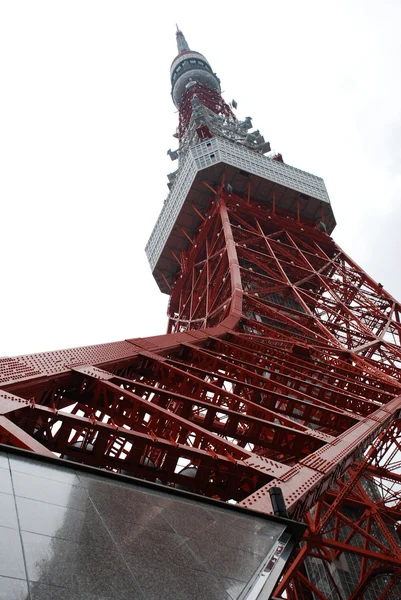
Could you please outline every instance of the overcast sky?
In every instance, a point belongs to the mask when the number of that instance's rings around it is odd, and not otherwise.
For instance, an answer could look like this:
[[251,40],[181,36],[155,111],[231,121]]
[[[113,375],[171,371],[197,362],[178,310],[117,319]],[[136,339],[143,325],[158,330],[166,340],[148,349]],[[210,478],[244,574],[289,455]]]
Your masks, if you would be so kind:
[[143,250],[167,194],[167,173],[176,167],[165,153],[177,144],[172,136],[178,120],[170,97],[169,66],[175,55],[175,22],[183,29],[191,48],[204,53],[221,79],[226,101],[237,100],[239,118],[248,116],[288,163],[324,178],[337,220],[334,238],[358,263],[395,296],[401,298],[400,264],[401,250],[401,35],[401,2],[397,0],[299,1],[221,2],[156,2],[68,0],[30,1],[7,0],[0,3],[0,120],[1,290],[0,355],[15,355],[157,334],[165,332],[167,298],[157,290]]

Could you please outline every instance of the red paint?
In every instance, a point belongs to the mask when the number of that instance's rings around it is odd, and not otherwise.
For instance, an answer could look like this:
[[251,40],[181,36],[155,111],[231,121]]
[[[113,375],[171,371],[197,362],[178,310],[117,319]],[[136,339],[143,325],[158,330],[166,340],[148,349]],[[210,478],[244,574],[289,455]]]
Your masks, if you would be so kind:
[[[360,556],[359,584],[351,599],[357,598],[379,571],[389,573],[388,591],[392,589],[401,569],[398,524],[401,520],[401,495],[396,485],[401,481],[396,448],[400,438],[401,384],[400,305],[348,257],[329,236],[309,224],[294,222],[268,204],[260,208],[250,199],[226,194],[220,185],[218,194],[211,193],[210,204],[197,235],[179,260],[181,268],[171,292],[168,335],[134,339],[98,346],[6,359],[0,362],[0,376],[2,383],[0,441],[36,451],[54,452],[100,468],[128,471],[136,476],[170,485],[180,484],[199,493],[226,501],[233,499],[254,510],[271,511],[268,487],[281,486],[290,516],[308,522],[307,544],[300,549],[275,594],[281,598],[327,597],[305,576],[304,559],[321,556],[327,564],[347,553]],[[363,478],[373,480],[381,497],[373,502],[362,485]],[[179,459],[186,459],[197,469],[195,478],[181,474]],[[346,516],[349,509],[365,516],[355,521]],[[354,543],[357,532],[365,542],[359,547]]]

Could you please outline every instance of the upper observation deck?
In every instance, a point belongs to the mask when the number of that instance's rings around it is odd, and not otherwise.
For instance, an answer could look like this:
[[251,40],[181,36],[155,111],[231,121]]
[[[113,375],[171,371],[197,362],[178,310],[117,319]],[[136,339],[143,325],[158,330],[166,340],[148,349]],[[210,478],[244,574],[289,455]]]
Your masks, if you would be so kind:
[[173,254],[179,257],[180,252],[188,248],[189,241],[185,233],[192,238],[201,224],[201,219],[192,206],[203,214],[211,196],[211,192],[204,182],[215,189],[220,183],[225,170],[225,184],[230,184],[236,194],[245,198],[250,181],[252,199],[261,203],[270,201],[275,190],[275,206],[295,214],[299,205],[301,219],[317,220],[323,217],[328,234],[332,232],[336,224],[333,212],[323,179],[311,174],[253,151],[247,148],[223,138],[215,137],[190,147],[175,177],[169,194],[162,209],[146,247],[146,253],[154,276],[162,293],[169,293],[169,289],[162,275],[172,284],[179,266]]

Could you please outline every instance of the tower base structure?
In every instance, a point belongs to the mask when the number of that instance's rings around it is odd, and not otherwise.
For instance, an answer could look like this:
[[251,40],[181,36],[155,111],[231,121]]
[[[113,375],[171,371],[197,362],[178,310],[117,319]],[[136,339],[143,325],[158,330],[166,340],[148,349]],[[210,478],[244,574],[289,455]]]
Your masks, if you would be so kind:
[[232,503],[266,514],[272,514],[269,488],[281,487],[289,516],[309,526],[291,564],[274,593],[277,598],[369,598],[370,589],[382,600],[397,596],[401,562],[399,528],[401,504],[398,450],[400,437],[399,304],[348,257],[325,232],[303,218],[293,219],[269,199],[262,205],[245,195],[228,192],[224,179],[211,192],[201,226],[186,251],[182,252],[169,307],[171,334],[7,359],[1,361],[1,442],[48,456],[57,456],[80,463]]
[[[274,597],[289,600],[392,600],[400,597],[401,555],[400,529],[401,517],[401,311],[400,304],[360,268],[330,237],[336,222],[323,180],[284,163],[281,155],[268,154],[270,145],[247,117],[240,122],[221,96],[220,81],[203,55],[190,49],[181,31],[177,31],[178,53],[171,67],[172,98],[179,112],[178,149],[167,153],[180,165],[169,177],[170,192],[145,250],[160,291],[170,294],[167,335],[125,340],[109,344],[18,357],[0,359],[0,444],[30,451],[49,459],[56,457],[102,470],[105,477],[135,477],[168,489],[238,505],[260,517],[274,514],[270,494],[282,493],[284,505],[275,507],[307,528],[274,592]],[[263,579],[243,592],[249,600],[265,600]],[[167,553],[169,547],[155,540],[155,553]],[[257,542],[246,551],[257,553]],[[194,582],[193,597],[200,597]],[[184,552],[182,566],[189,561]]]

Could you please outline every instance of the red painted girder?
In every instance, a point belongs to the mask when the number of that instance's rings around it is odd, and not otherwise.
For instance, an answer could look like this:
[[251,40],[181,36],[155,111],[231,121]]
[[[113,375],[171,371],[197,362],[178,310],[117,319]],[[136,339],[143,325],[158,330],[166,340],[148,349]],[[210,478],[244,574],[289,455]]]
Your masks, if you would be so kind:
[[285,592],[288,585],[291,581],[299,568],[302,567],[304,561],[308,554],[309,550],[308,546],[305,543],[298,551],[296,556],[289,565],[284,573],[282,578],[280,582],[276,588],[274,593],[274,597],[284,597],[281,595]]
[[[93,367],[78,367],[76,371],[88,377],[93,377],[98,380],[99,384],[109,392],[120,399],[122,395],[126,397],[134,404],[141,406],[150,414],[156,415],[158,419],[162,419],[168,422],[179,425],[187,435],[190,432],[194,432],[199,435],[213,447],[215,451],[224,455],[229,452],[235,459],[239,460],[248,461],[252,459],[252,465],[255,469],[259,469],[259,464],[252,452],[246,450],[235,444],[210,433],[207,429],[198,426],[192,422],[159,406],[153,405],[138,395],[126,390],[115,384],[110,382],[109,378],[114,377],[109,373],[99,374],[100,368],[94,371]],[[268,471],[270,476],[272,477],[280,473],[289,472],[291,468],[270,459],[268,461],[269,466]],[[264,465],[262,469],[263,474],[267,472],[266,467]],[[263,460],[263,466],[267,461]]]
[[[380,561],[374,561],[369,570],[365,573],[363,575],[358,584],[352,593],[347,600],[362,600],[364,592],[368,587],[371,582],[379,575],[383,574],[390,575],[390,584],[391,582],[391,575],[398,570],[393,566],[386,564],[380,564]],[[386,593],[385,597],[381,594],[377,598],[377,600],[388,600],[389,596],[386,591],[387,587],[382,591]],[[363,560],[367,561],[368,559],[364,558]]]
[[[336,429],[336,417],[338,424],[338,431],[342,431],[362,418],[348,411],[333,406],[286,384],[278,382],[276,378],[281,374],[274,372],[272,378],[260,376],[249,368],[244,368],[236,364],[230,369],[230,364],[227,359],[223,360],[214,353],[197,348],[191,348],[196,354],[197,363],[186,366],[186,360],[192,360],[187,358],[181,362],[169,360],[169,364],[179,364],[186,367],[188,372],[196,371],[205,374],[209,372],[212,375],[219,376],[219,370],[226,370],[226,374],[220,374],[224,379],[259,396],[263,394],[266,407],[280,414],[280,410],[276,406],[277,402],[287,403],[292,409],[300,412],[296,413],[298,418],[308,420],[306,415],[314,410],[319,411],[327,417],[325,426]],[[292,411],[285,412],[289,417],[293,416]],[[277,392],[277,388],[282,389],[282,393]],[[270,396],[270,400],[266,399],[266,395]],[[233,378],[232,373],[238,376]],[[199,362],[203,367],[198,367]]]
[[390,593],[395,590],[395,588],[399,586],[401,579],[401,569],[398,569],[391,575],[390,580],[380,595],[377,599],[378,600],[387,600],[391,597]]
[[[368,528],[370,519],[372,516],[372,512],[368,507],[361,515],[358,520],[352,520],[346,517],[339,508],[335,513],[335,517],[337,524],[334,539],[338,541],[339,539],[339,532],[342,527],[340,525],[340,521],[342,526],[345,524],[350,531],[345,538],[340,541],[345,544],[349,544],[357,532],[364,540],[364,541],[384,552],[388,552],[390,548],[369,533]],[[321,535],[326,535],[331,532],[330,528],[324,526]],[[366,521],[366,530],[360,525],[358,524],[364,522],[362,521]],[[321,528],[320,523],[317,523],[316,527],[319,531]],[[334,554],[334,558],[338,558],[340,551]],[[324,504],[328,505],[323,501],[323,506]]]
[[[293,395],[295,390],[299,395],[300,399],[290,398],[295,401],[297,405],[304,404],[307,406],[317,406],[323,413],[327,412],[329,414],[337,413],[342,419],[343,429],[361,418],[350,411],[337,406],[323,401],[316,396],[306,392],[307,387],[315,389],[318,387],[321,394],[324,394],[330,387],[326,388],[320,385],[320,381],[310,382],[309,387],[301,378],[285,375],[269,366],[261,366],[254,362],[252,364],[232,356],[221,358],[221,354],[212,350],[195,347],[191,344],[185,343],[184,346],[195,350],[197,356],[205,356],[209,355],[214,358],[213,371],[217,371],[216,365],[224,366],[228,371],[225,378],[237,383],[245,385],[251,389],[262,391],[261,390],[260,382],[263,381],[263,392],[267,390],[273,395],[281,396],[273,389],[278,387]],[[230,376],[230,363],[235,366],[234,373],[243,375],[244,383],[241,379]],[[292,383],[302,384],[306,389],[302,391],[296,388]],[[347,398],[347,396],[335,388],[333,388],[337,395]],[[271,378],[267,378],[263,373],[269,372]],[[377,404],[369,403],[367,403],[377,409]],[[253,379],[254,383],[249,383],[249,379]],[[191,368],[197,369],[197,365]],[[284,379],[287,383],[279,380]],[[258,371],[262,372],[258,376]]]
[[[248,406],[250,411],[263,414],[264,410],[284,425],[303,432],[309,436],[319,439],[325,442],[333,440],[334,436],[316,429],[312,429],[305,425],[292,420],[293,416],[289,408],[293,410],[298,409],[298,406],[307,410],[311,407],[319,411],[320,407],[316,407],[308,402],[295,399],[291,397],[268,390],[266,391],[255,385],[249,384],[225,374],[223,379],[236,385],[236,394],[229,392],[225,392],[229,398],[235,399],[236,403],[240,403]],[[222,379],[222,375],[217,372],[192,366],[187,366],[187,373],[193,378],[195,378],[194,373],[207,376],[208,378],[217,380]],[[262,394],[271,396],[273,408],[269,408],[267,398],[262,399],[264,404],[248,400],[243,394],[255,392],[258,397]],[[168,364],[186,367],[185,363],[178,361],[174,361],[170,359]],[[301,411],[297,413],[297,417],[307,421],[306,415]],[[286,410],[283,409],[285,404]],[[337,414],[336,410],[333,414]],[[354,421],[358,421],[355,417]]]
[[[118,377],[113,377],[113,383],[124,384],[125,388],[133,392],[137,395],[144,391],[153,393],[152,403],[158,406],[163,406],[159,399],[164,398],[169,401],[174,400],[186,409],[179,413],[191,422],[194,422],[210,431],[256,444],[265,445],[267,440],[261,440],[257,433],[264,433],[268,439],[274,439],[274,444],[285,452],[290,452],[294,455],[294,450],[290,450],[294,445],[302,448],[305,445],[319,446],[324,442],[319,442],[319,436],[314,435],[314,430],[309,430],[305,427],[299,426],[296,422],[292,423],[289,419],[285,419],[286,425],[275,422],[279,416],[257,404],[240,397],[236,397],[236,402],[240,401],[255,413],[264,414],[264,420],[258,416],[252,416],[252,411],[240,412],[222,406],[216,402],[206,402],[195,397],[190,397],[159,387],[154,387],[124,378]],[[240,423],[252,428],[249,435],[241,435],[239,429]],[[194,406],[206,409],[206,414],[201,418],[196,416],[193,409]],[[219,426],[216,422],[216,413],[227,416],[227,421]],[[230,394],[231,398],[235,394]],[[272,444],[267,444],[268,448]]]
[[282,478],[268,484],[262,489],[245,499],[242,503],[246,507],[272,514],[271,506],[268,491],[271,487],[277,486],[281,487],[289,514],[294,518],[300,518],[304,513],[309,511],[323,493],[341,476],[352,463],[384,428],[401,409],[401,396],[398,396],[385,406],[379,409],[337,438],[335,442],[326,444],[323,448],[314,453],[294,466],[291,473]]
[[[288,351],[284,352],[275,346],[269,346],[261,340],[253,340],[248,336],[234,332],[230,337],[237,343],[218,340],[224,353],[232,346],[235,354],[242,357],[242,352],[256,355],[262,360],[271,361],[273,356],[275,360],[272,364],[296,366],[297,370],[304,374],[324,376],[325,380],[335,382],[340,388],[346,386],[351,395],[358,390],[360,397],[372,396],[376,402],[387,397],[388,401],[400,392],[401,384],[393,381],[391,386],[380,380],[375,379],[376,387],[367,382],[368,377],[362,370],[358,371],[354,366],[350,367],[348,362],[348,370],[344,369],[346,363],[336,364],[335,374],[327,368],[333,365],[322,362],[322,353],[327,352],[334,353],[339,351],[332,348],[316,348],[303,344],[304,349],[312,353],[313,365],[292,353],[294,343],[288,342]],[[290,356],[291,362],[287,362]],[[361,382],[357,381],[359,376]],[[380,384],[380,388],[376,385]]]
[[33,405],[30,400],[22,398],[7,392],[0,390],[0,415],[4,415],[20,410],[25,407]]
[[[215,342],[214,347],[218,349],[233,360],[248,365],[252,365],[255,370],[268,370],[275,371],[277,368],[277,374],[284,373],[290,375],[296,380],[302,378],[305,385],[305,379],[311,378],[311,383],[321,384],[319,377],[324,379],[325,388],[347,398],[353,398],[360,402],[364,401],[368,405],[376,407],[378,402],[374,403],[365,399],[368,386],[359,386],[364,397],[348,390],[349,386],[353,384],[357,385],[356,381],[354,382],[345,376],[341,376],[338,369],[335,375],[322,362],[322,367],[319,369],[315,359],[313,365],[301,360],[292,352],[292,348],[285,353],[280,351],[275,348],[265,348],[258,352],[254,349],[252,352],[247,349],[246,340],[240,337],[237,344],[229,343],[216,338],[210,338]],[[371,388],[375,395],[377,401],[378,388]],[[386,393],[389,401],[395,395]],[[347,386],[347,393],[342,391],[343,386]],[[330,384],[329,381],[336,382],[337,386]],[[259,357],[259,361],[255,362],[255,355]],[[325,366],[326,370],[322,370]]]
[[[102,467],[106,465],[112,468],[130,470],[139,475],[145,471],[148,478],[161,479],[178,482],[180,478],[174,471],[178,458],[182,457],[195,461],[201,465],[208,464],[210,469],[214,466],[224,473],[235,471],[251,477],[252,473],[266,476],[271,469],[275,462],[257,458],[249,463],[240,460],[236,461],[224,454],[212,454],[206,449],[196,448],[174,442],[139,431],[134,431],[112,424],[103,423],[93,418],[84,417],[46,407],[35,405],[35,408],[29,409],[29,417],[34,423],[37,416],[47,417],[62,424],[53,440],[43,440],[49,450],[30,436],[26,432],[4,417],[0,417],[0,429],[10,434],[14,445],[52,456],[54,452],[73,457],[88,464]],[[147,470],[142,467],[139,468],[130,462],[129,456],[126,461],[121,459],[116,460],[104,454],[108,441],[117,435],[133,444],[133,449],[141,447],[141,456],[147,447],[152,446],[160,449],[174,457],[174,462],[171,473],[158,471]],[[94,444],[94,451],[81,452],[70,445],[74,440],[69,441],[71,430],[86,430],[99,433]],[[182,481],[186,483],[188,479],[181,477]],[[283,465],[279,465],[279,469],[283,469]]]
[[11,443],[17,447],[29,450],[45,456],[54,456],[53,453],[18,426],[6,417],[2,415],[0,417],[0,442],[4,444]]
[[326,600],[326,598],[320,590],[309,580],[305,577],[301,571],[298,571],[296,575],[296,576],[300,581],[302,585],[310,589],[313,593],[320,600]]
[[[310,340],[302,339],[298,339],[300,336],[295,336],[284,338],[283,333],[279,339],[275,338],[276,343],[290,343],[303,346],[308,347],[312,350],[314,359],[319,352],[324,357],[328,355],[335,355],[347,357],[349,363],[350,358],[355,363],[356,367],[360,372],[361,381],[363,381],[363,372],[370,382],[367,386],[368,391],[375,380],[380,387],[389,390],[395,390],[395,393],[401,389],[401,383],[383,372],[379,363],[362,357],[346,348],[335,348],[331,346],[312,344]],[[236,333],[237,336],[246,341],[247,339],[258,344],[263,345],[263,337],[242,333]],[[343,373],[346,362],[340,360],[339,370]]]
[[[358,498],[351,494],[346,496],[345,500],[342,500],[342,504],[346,507],[352,510],[353,509],[357,511],[364,511],[370,503],[367,504],[366,498]],[[378,510],[382,512],[385,517],[390,519],[395,522],[400,519],[400,511],[390,506],[379,505]],[[336,501],[338,495],[336,491],[332,490],[327,490],[324,495],[325,500],[330,504]]]
[[[225,373],[224,380],[235,384],[236,390],[236,395],[228,392],[230,398],[236,397],[237,402],[243,402],[245,394],[251,394],[256,398],[262,398],[261,402],[250,401],[255,407],[255,411],[261,412],[265,409],[269,410],[270,414],[275,414],[278,421],[283,420],[283,424],[302,431],[312,437],[320,439],[325,442],[333,440],[335,432],[335,419],[348,421],[350,416],[346,414],[341,414],[336,410],[329,411],[325,412],[321,406],[306,401],[291,397],[291,393],[289,390],[288,395],[281,394],[270,390],[265,390],[253,384],[245,383],[241,380],[233,378]],[[193,377],[195,372],[199,375],[204,375],[210,378],[220,379],[222,378],[217,371],[213,371],[192,366],[187,366],[187,373]],[[323,432],[318,429],[313,429],[304,424],[300,424],[293,420],[291,420],[296,418],[301,419],[306,422],[312,422],[319,425],[327,431]],[[183,362],[169,360],[169,364],[175,365],[186,366]],[[352,416],[352,424],[358,420]],[[328,428],[331,430],[332,434],[327,433]],[[326,421],[322,418],[326,414]],[[321,416],[318,415],[321,410]]]
[[[347,543],[323,537],[316,542],[319,544],[325,545],[326,547],[344,552],[358,555],[370,559],[377,560],[383,563],[399,567],[401,558],[393,555],[392,551],[388,548],[388,553],[376,552]],[[313,544],[312,539],[310,544]]]
[[376,478],[383,478],[401,484],[401,473],[397,473],[395,472],[380,466],[376,466],[372,464],[367,466],[366,471]]

